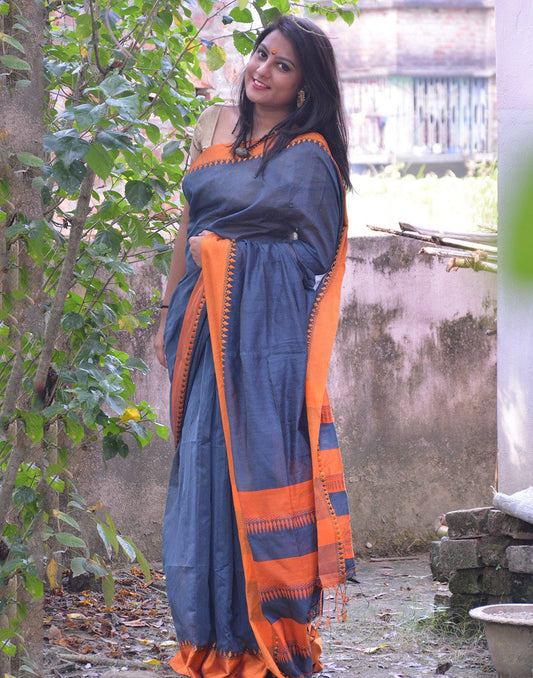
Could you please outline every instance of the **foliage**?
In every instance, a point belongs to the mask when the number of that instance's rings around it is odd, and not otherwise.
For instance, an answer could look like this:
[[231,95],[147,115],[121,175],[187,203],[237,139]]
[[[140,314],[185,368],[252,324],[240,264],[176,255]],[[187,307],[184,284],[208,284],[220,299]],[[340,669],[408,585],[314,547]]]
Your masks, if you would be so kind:
[[407,174],[401,165],[390,165],[381,172],[356,176],[354,180],[355,191],[348,196],[350,219],[350,229],[365,234],[367,224],[393,227],[399,220],[410,223],[418,227],[458,232],[474,232],[485,225],[497,225],[497,169],[495,164],[479,163],[469,166],[467,176],[459,177],[450,172],[440,177],[432,173],[420,175]]
[[[46,130],[42,155],[21,147],[2,162],[9,170],[0,176],[0,245],[5,265],[0,320],[1,469],[0,506],[7,507],[0,530],[0,568],[0,616],[15,605],[17,609],[0,631],[0,649],[13,656],[20,641],[18,634],[26,608],[9,583],[20,582],[36,601],[44,594],[38,559],[29,546],[32,536],[42,529],[49,586],[60,587],[60,568],[69,567],[75,576],[87,572],[102,578],[108,605],[114,592],[110,558],[120,551],[148,568],[137,545],[119,534],[104,507],[88,507],[76,491],[69,469],[73,451],[83,445],[101,445],[104,460],[128,456],[131,439],[144,449],[154,433],[166,437],[167,433],[149,404],[135,398],[135,373],[146,374],[148,365],[120,349],[124,337],[152,324],[159,294],[155,289],[151,304],[141,307],[130,284],[136,263],[150,261],[162,274],[168,269],[171,241],[182,211],[181,180],[186,169],[191,128],[205,103],[193,84],[202,77],[201,57],[211,69],[221,68],[226,59],[222,31],[240,54],[249,54],[255,35],[254,15],[264,24],[282,13],[298,10],[297,4],[286,0],[240,0],[232,2],[148,0],[50,0],[44,4],[47,24],[43,50],[47,97],[43,112]],[[32,85],[31,66],[25,55],[24,38],[31,28],[15,3],[0,2],[0,17],[10,20],[1,34],[0,79],[12,91]],[[42,197],[42,218],[33,218],[14,206],[15,183],[22,176]],[[310,14],[324,14],[329,21],[339,15],[350,25],[357,2],[302,3]],[[79,517],[90,518],[95,524],[109,557],[89,554]]]

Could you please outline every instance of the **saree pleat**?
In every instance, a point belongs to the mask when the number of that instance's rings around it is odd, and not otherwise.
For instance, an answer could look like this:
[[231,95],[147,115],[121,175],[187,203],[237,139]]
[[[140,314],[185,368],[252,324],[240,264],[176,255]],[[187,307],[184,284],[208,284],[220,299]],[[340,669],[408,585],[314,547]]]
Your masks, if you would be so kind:
[[[164,532],[164,558],[167,583],[180,649],[171,665],[190,676],[242,676],[262,678],[268,668],[275,676],[308,677],[319,668],[320,639],[312,623],[319,613],[323,588],[338,589],[342,617],[343,585],[354,566],[348,509],[342,464],[326,389],[327,368],[335,334],[346,245],[346,227],[335,215],[329,219],[333,237],[323,233],[326,216],[313,228],[317,208],[302,199],[296,230],[299,238],[296,243],[260,234],[240,240],[222,217],[212,220],[214,232],[202,242],[202,270],[183,283],[187,302],[165,338],[172,372],[172,417],[177,448],[169,492]],[[297,140],[261,185],[263,201],[270,191],[276,201],[276,181],[282,187],[295,157],[326,167],[334,181],[329,200],[337,205],[335,214],[342,216],[338,175],[321,137],[313,135]],[[191,174],[230,161],[226,147],[213,147],[200,157]],[[195,229],[203,228],[202,215],[190,203]],[[298,196],[287,196],[292,210]],[[318,186],[329,185],[322,176]]]

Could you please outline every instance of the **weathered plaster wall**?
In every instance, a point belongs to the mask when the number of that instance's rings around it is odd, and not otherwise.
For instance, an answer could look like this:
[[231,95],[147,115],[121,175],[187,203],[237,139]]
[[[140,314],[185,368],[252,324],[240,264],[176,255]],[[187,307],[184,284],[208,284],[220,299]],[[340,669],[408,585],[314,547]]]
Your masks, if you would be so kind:
[[340,323],[330,375],[330,388],[345,464],[357,551],[363,552],[368,541],[380,552],[406,547],[425,537],[439,514],[460,506],[485,505],[490,499],[496,463],[496,337],[487,333],[494,325],[495,276],[463,270],[446,273],[444,264],[418,255],[418,243],[378,237],[350,239]]
[[[492,324],[496,277],[468,271],[446,273],[443,265],[416,255],[420,245],[388,236],[350,239],[340,324],[330,372],[330,391],[345,463],[357,550],[364,553],[366,541],[374,545],[373,553],[391,552],[426,538],[437,515],[455,508],[482,505],[489,501],[496,460],[495,337],[485,333]],[[142,452],[133,447],[129,458],[111,460],[105,472],[99,449],[81,451],[76,475],[83,493],[94,503],[100,498],[111,510],[119,529],[135,538],[152,560],[160,558],[161,524],[173,444],[156,439]],[[150,375],[137,379],[138,399],[147,399],[160,411],[163,422],[167,420],[168,382],[165,370],[156,363],[152,350],[153,332],[135,333],[132,345],[123,347],[153,366]],[[148,266],[136,275],[139,304],[147,303],[152,289],[161,283]]]

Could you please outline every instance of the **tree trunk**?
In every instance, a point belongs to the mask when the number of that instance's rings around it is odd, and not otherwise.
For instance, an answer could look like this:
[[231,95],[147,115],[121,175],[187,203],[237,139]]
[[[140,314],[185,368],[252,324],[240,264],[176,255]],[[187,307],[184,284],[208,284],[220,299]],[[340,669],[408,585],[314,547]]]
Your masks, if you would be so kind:
[[[41,274],[23,250],[15,254],[9,248],[6,237],[6,229],[22,215],[29,220],[39,220],[43,216],[40,190],[33,180],[42,173],[40,169],[26,163],[21,153],[29,153],[40,158],[43,154],[44,116],[44,80],[42,54],[46,16],[43,3],[32,0],[18,0],[10,3],[9,15],[3,17],[2,32],[16,40],[23,46],[23,53],[3,40],[3,55],[10,55],[26,62],[29,68],[15,68],[12,61],[2,64],[2,72],[8,72],[0,77],[0,178],[9,182],[9,193],[3,201],[3,209],[7,215],[4,223],[0,225],[0,261],[3,287],[10,285],[9,265],[15,255],[17,266],[29,267],[31,295],[13,304],[9,323],[11,338],[16,346],[16,337],[22,335],[29,323],[42,322],[40,305],[33,305],[31,297],[39,297],[42,280]],[[22,625],[21,632],[27,650],[38,673],[42,674],[42,602],[32,602],[28,614]],[[3,401],[3,414],[10,416],[23,392],[20,370],[15,370],[7,392],[10,402]],[[38,568],[42,568],[42,536],[38,527],[29,545]],[[17,672],[18,659],[11,663],[11,673]],[[15,455],[18,446],[16,440],[11,453]],[[2,483],[2,492],[12,494]],[[16,24],[24,26],[26,30],[19,29]],[[2,660],[4,670],[6,661]]]

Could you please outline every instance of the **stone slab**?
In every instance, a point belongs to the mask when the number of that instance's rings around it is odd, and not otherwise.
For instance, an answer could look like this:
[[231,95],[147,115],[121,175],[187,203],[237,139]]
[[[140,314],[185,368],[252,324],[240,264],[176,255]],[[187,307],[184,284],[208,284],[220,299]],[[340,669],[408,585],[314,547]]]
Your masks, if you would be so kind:
[[450,573],[456,570],[475,568],[481,565],[478,549],[478,540],[474,539],[452,539],[444,537],[440,542],[440,551],[439,560],[441,571]]
[[485,566],[492,567],[507,567],[507,561],[506,550],[513,542],[512,538],[508,536],[488,536],[482,537],[478,540],[478,550],[481,561]]
[[533,545],[512,545],[507,548],[506,553],[509,569],[511,572],[518,573],[533,574]]
[[482,584],[482,592],[490,597],[510,597],[512,592],[512,576],[508,569],[500,567],[486,567],[483,569]]
[[533,525],[496,509],[494,509],[489,512],[487,523],[488,531],[490,535],[503,535],[512,537],[516,539],[533,541]]
[[442,570],[440,562],[440,540],[433,540],[430,545],[430,566],[432,574],[434,580],[441,582],[447,582],[449,577],[450,573]]
[[533,575],[520,573],[512,573],[512,598],[514,603],[533,603]]
[[478,594],[482,593],[483,575],[483,568],[472,568],[470,569],[462,569],[453,571],[450,575],[449,582],[449,589],[452,594]]
[[466,510],[457,510],[446,513],[446,520],[448,527],[448,537],[453,539],[458,538],[473,538],[488,534],[488,517],[492,507],[482,507]]

